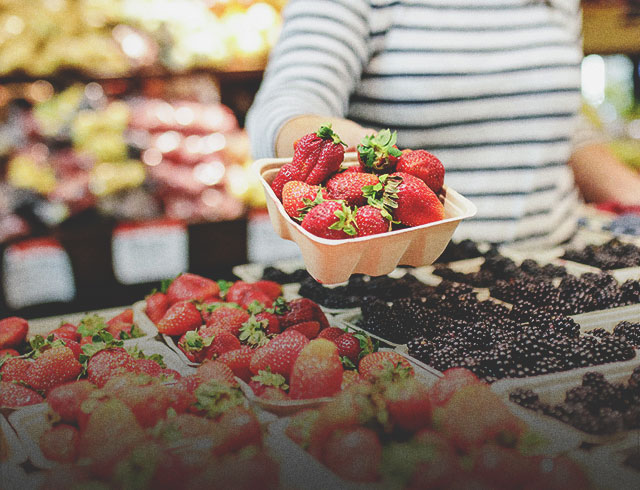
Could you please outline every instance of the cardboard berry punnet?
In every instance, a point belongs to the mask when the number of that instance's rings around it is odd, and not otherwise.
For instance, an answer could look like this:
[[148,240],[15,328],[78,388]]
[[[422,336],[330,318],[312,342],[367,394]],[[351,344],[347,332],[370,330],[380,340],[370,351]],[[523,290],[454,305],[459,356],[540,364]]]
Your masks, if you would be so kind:
[[[461,220],[475,216],[476,207],[467,199],[448,186],[443,187],[445,218],[431,223],[374,235],[336,240],[321,238],[310,233],[288,216],[282,204],[270,186],[282,166],[293,160],[285,159],[262,159],[254,162],[253,167],[258,174],[265,191],[267,206],[272,225],[279,236],[285,239],[294,241],[300,248],[306,268],[311,275],[321,283],[330,284],[345,282],[352,274],[359,273],[375,276],[387,274],[394,270],[397,265],[423,266],[432,264],[444,250]],[[343,166],[355,166],[359,164],[355,153],[345,154]]]

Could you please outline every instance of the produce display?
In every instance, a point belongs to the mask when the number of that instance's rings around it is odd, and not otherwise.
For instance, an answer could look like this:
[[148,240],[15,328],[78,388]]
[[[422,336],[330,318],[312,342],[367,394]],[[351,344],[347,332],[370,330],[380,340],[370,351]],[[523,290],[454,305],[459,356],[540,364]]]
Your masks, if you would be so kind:
[[281,200],[285,210],[290,217],[300,222],[302,228],[319,237],[330,239],[343,239],[381,234],[396,229],[423,225],[444,219],[444,207],[438,196],[442,189],[444,178],[444,166],[435,156],[423,150],[399,150],[395,144],[397,135],[386,129],[365,138],[357,148],[359,166],[343,167],[345,144],[329,125],[322,125],[317,132],[307,134],[295,142],[292,161],[282,166],[271,185],[276,196]]

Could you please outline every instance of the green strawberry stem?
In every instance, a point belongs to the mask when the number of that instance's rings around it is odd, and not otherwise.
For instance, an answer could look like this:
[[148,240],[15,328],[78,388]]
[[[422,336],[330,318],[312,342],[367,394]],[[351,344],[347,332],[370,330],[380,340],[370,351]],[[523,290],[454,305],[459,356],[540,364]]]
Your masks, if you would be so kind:
[[327,123],[320,126],[319,130],[316,132],[317,136],[323,139],[331,139],[334,144],[341,144],[347,146],[345,142],[331,129],[331,124]]
[[322,188],[319,188],[318,192],[313,201],[307,198],[303,198],[302,202],[303,202],[304,206],[298,209],[298,215],[295,219],[301,222],[309,211],[314,207],[319,204],[325,201],[322,195]]
[[380,210],[383,217],[395,224],[400,222],[394,221],[392,213],[397,208],[398,190],[403,178],[399,176],[391,176],[384,174],[379,177],[380,182],[374,185],[366,186],[362,187],[363,194],[367,199],[368,204]]
[[329,229],[336,230],[340,230],[344,231],[347,235],[351,236],[355,236],[357,233],[357,228],[355,220],[355,216],[357,208],[352,209],[344,203],[342,203],[342,208],[333,212],[338,219],[338,221],[329,226]]

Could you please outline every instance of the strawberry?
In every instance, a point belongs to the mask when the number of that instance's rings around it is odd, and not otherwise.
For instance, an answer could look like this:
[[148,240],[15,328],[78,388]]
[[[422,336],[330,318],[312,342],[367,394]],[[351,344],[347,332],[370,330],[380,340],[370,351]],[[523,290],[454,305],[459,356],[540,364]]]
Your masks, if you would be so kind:
[[89,359],[87,368],[88,380],[98,387],[103,387],[110,378],[126,372],[133,372],[135,369],[135,361],[131,355],[124,349],[119,347],[99,351]]
[[278,283],[274,281],[266,280],[260,280],[253,283],[254,287],[260,290],[267,295],[270,299],[275,300],[281,296],[282,296],[282,286]]
[[199,331],[191,330],[183,334],[180,338],[177,344],[178,347],[192,363],[200,363],[205,359],[206,353],[206,348],[210,345],[213,340],[213,335],[203,331],[202,327]]
[[409,226],[417,226],[441,220],[445,218],[444,208],[437,196],[424,182],[410,174],[400,172],[396,172],[389,177],[401,177],[402,181],[397,187],[397,207],[393,214],[395,218],[403,224]]
[[37,358],[33,361],[27,373],[26,381],[28,385],[37,390],[47,391],[54,387],[77,378],[82,371],[82,366],[78,361],[73,351],[65,346],[56,346],[46,350]]
[[340,389],[343,390],[349,386],[356,383],[363,381],[363,379],[360,375],[357,370],[350,370],[344,369],[343,376]]
[[411,490],[418,490],[428,488],[451,488],[451,484],[463,470],[460,465],[458,456],[449,442],[439,434],[427,429],[417,433],[413,439],[411,447],[412,451],[421,454],[427,453],[428,457],[418,461],[412,473],[408,488]]
[[295,324],[308,321],[316,321],[319,323],[322,330],[330,326],[326,316],[319,305],[312,300],[307,298],[298,298],[291,301],[287,304],[288,308],[280,317],[280,328],[285,329]]
[[413,432],[427,427],[431,425],[432,406],[429,397],[428,388],[414,377],[402,379],[387,385],[384,392],[384,397],[389,415],[390,421],[396,427]]
[[[496,444],[487,444],[480,448],[473,455],[473,473],[495,488],[525,488],[526,484],[535,481],[536,474],[536,463],[540,464],[538,459],[523,455],[518,450],[509,448],[502,447]],[[546,486],[537,488],[548,488]]]
[[262,442],[262,430],[259,422],[255,415],[247,409],[241,406],[235,406],[224,412],[221,417],[217,420],[215,429],[217,437],[215,446],[213,449],[213,455],[224,455],[238,451],[247,446],[259,446]]
[[81,340],[81,336],[78,332],[76,326],[70,323],[64,323],[59,327],[49,332],[49,335],[53,335],[55,339],[66,339],[78,342]]
[[313,234],[322,238],[333,239],[346,239],[356,235],[356,229],[354,225],[354,217],[353,210],[341,201],[337,201],[327,200],[315,206],[307,213],[302,221],[301,225],[304,229]]
[[202,318],[199,311],[193,303],[189,301],[180,301],[172,305],[167,311],[157,325],[158,331],[163,334],[174,336],[181,335],[202,325]]
[[146,301],[145,312],[151,321],[155,324],[157,324],[167,311],[169,307],[169,300],[166,294],[161,292],[155,292],[146,297]]
[[271,373],[270,368],[266,370],[262,370],[256,375],[250,378],[249,386],[256,396],[264,398],[275,399],[283,399],[287,398],[286,390],[289,388],[283,375]]
[[436,406],[444,406],[456,392],[465,386],[473,384],[480,383],[480,381],[474,373],[464,368],[458,367],[446,369],[442,378],[438,379],[430,388],[430,396],[432,403]]
[[20,356],[20,354],[17,350],[10,348],[6,348],[8,349],[0,349],[0,362],[3,358],[8,357],[16,357]]
[[357,209],[355,217],[355,221],[358,237],[364,236],[368,236],[383,233],[390,231],[392,222],[388,219],[384,217],[383,212],[379,209],[371,205],[367,205]]
[[299,139],[294,146],[294,152],[292,163],[297,164],[302,177],[300,180],[313,185],[321,183],[338,170],[344,158],[344,149],[346,145],[332,129],[330,124],[326,124],[321,126],[317,132],[308,134]]
[[324,338],[329,340],[334,341],[346,332],[338,327],[327,327],[320,331],[317,338]]
[[163,368],[159,363],[152,359],[144,358],[140,359],[135,360],[134,372],[140,374],[145,374],[154,378],[160,377],[163,373]]
[[58,424],[45,431],[40,437],[38,443],[44,457],[50,460],[60,463],[74,463],[78,454],[79,434],[78,428],[65,424]]
[[280,333],[280,321],[278,316],[274,313],[263,311],[256,314],[255,317],[256,321],[261,322],[266,320],[267,324],[265,328],[265,332],[269,335]]
[[28,331],[28,324],[26,320],[18,317],[10,317],[0,320],[0,348],[8,348],[19,347],[24,342],[25,342]]
[[308,210],[314,205],[329,197],[326,190],[317,185],[310,185],[301,181],[290,181],[285,184],[282,191],[282,202],[286,212],[292,218],[301,220]]
[[205,360],[197,369],[195,375],[199,382],[200,383],[210,381],[214,381],[231,386],[235,386],[237,383],[233,372],[230,367],[218,361],[212,360]]
[[170,304],[172,305],[178,302],[187,300],[200,301],[208,297],[215,297],[219,296],[220,288],[216,282],[210,279],[191,273],[184,273],[172,281],[167,290],[167,297]]
[[273,304],[273,299],[263,291],[254,286],[244,294],[242,298],[238,303],[241,307],[248,309],[252,304],[260,305],[263,307],[269,307]]
[[292,330],[283,332],[272,339],[263,347],[254,353],[250,365],[251,372],[257,374],[262,370],[270,369],[272,373],[279,374],[288,379],[293,365],[298,355],[309,342],[309,339],[299,332]]
[[5,382],[15,381],[20,382],[25,381],[27,373],[33,361],[23,358],[9,358],[4,362],[0,368],[0,379]]
[[84,353],[83,352],[81,345],[77,342],[73,340],[61,340],[62,343],[73,352],[76,359],[80,360],[80,356]]
[[210,359],[215,359],[220,355],[230,351],[240,349],[242,345],[237,337],[228,331],[222,330],[215,334],[211,343],[206,349],[205,358]]
[[36,392],[22,385],[11,382],[0,381],[0,407],[5,408],[18,408],[43,402],[43,397]]
[[402,153],[396,146],[397,136],[397,132],[392,132],[388,129],[380,131],[376,134],[364,137],[356,149],[358,153],[358,158],[361,168],[368,172],[383,173],[388,173],[393,172]]
[[397,172],[402,172],[410,174],[422,180],[434,193],[438,194],[443,187],[445,170],[443,165],[439,159],[425,150],[421,150],[405,151],[399,159],[396,168]]
[[250,364],[254,351],[249,346],[241,346],[240,348],[222,353],[217,359],[217,361],[228,366],[233,372],[235,376],[248,383],[252,374],[250,370]]
[[255,288],[254,284],[243,281],[235,281],[229,288],[227,292],[225,297],[225,301],[232,303],[239,303],[247,292]]
[[412,367],[408,360],[396,352],[390,351],[378,351],[366,355],[360,360],[358,368],[360,374],[364,379],[374,380],[377,378],[390,376],[393,378],[401,378],[413,376],[414,372]]
[[116,339],[126,339],[134,337],[134,328],[133,309],[126,309],[121,313],[106,322],[106,330]]
[[348,360],[356,366],[360,358],[374,351],[374,347],[371,338],[362,333],[343,332],[340,336],[333,340],[338,348],[339,357],[350,359]]
[[206,323],[206,327],[213,327],[222,329],[236,336],[240,335],[240,330],[243,324],[250,319],[250,315],[244,310],[232,307],[222,306],[210,313]]
[[134,316],[133,309],[129,308],[107,321],[107,326],[118,323],[119,322],[131,324],[134,322]]
[[342,172],[335,175],[328,180],[326,185],[329,198],[335,200],[343,200],[347,205],[352,207],[357,206],[364,206],[367,202],[367,198],[363,192],[363,187],[376,185],[379,181],[379,177],[373,174],[349,172]]
[[338,349],[334,343],[325,339],[316,339],[310,341],[301,351],[294,362],[290,380],[290,398],[295,399],[304,399],[331,396],[338,392],[342,383],[343,369],[338,353]]
[[71,424],[76,423],[80,415],[82,404],[96,388],[96,387],[87,380],[79,380],[63,384],[51,389],[47,396],[47,402],[53,411],[59,415],[62,421]]
[[285,183],[292,181],[300,181],[304,179],[297,163],[292,162],[282,166],[275,178],[271,183],[271,187],[278,199],[282,200],[283,190]]
[[379,470],[382,460],[382,445],[378,436],[374,430],[366,427],[352,427],[338,430],[331,434],[325,444],[323,454],[323,461],[330,470],[345,480],[357,482],[376,482],[379,478]]
[[243,343],[253,348],[264,346],[268,342],[270,338],[267,332],[269,323],[268,320],[258,320],[257,316],[253,316],[243,324],[240,330],[239,338]]
[[310,339],[314,339],[318,334],[320,330],[320,324],[315,321],[308,321],[306,322],[302,322],[291,326],[286,330],[293,330],[297,331],[301,333]]
[[[139,376],[133,373],[128,373],[120,376],[123,379],[112,378],[103,389],[107,393],[114,393],[115,397],[125,403],[133,413],[139,425],[146,428],[154,427],[159,421],[165,418],[167,410],[171,406],[172,400],[166,387],[157,380],[149,380],[149,378]],[[114,388],[110,388],[112,383],[116,385]]]

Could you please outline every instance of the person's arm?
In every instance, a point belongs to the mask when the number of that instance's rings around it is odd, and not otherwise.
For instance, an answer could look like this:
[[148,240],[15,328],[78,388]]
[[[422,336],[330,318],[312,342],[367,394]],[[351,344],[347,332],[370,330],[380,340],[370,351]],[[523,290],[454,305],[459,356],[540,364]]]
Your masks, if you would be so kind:
[[640,205],[640,175],[628,167],[616,157],[605,143],[596,143],[579,147],[572,154],[569,163],[573,171],[575,180],[583,196],[587,202],[593,202],[614,201],[624,205]]
[[344,119],[348,111],[350,96],[359,82],[363,68],[367,63],[371,54],[369,45],[371,6],[368,0],[290,0],[283,13],[283,28],[279,39],[272,51],[262,84],[247,115],[246,126],[250,138],[253,157],[258,158],[290,155],[293,150],[293,142],[308,132],[317,130],[323,122],[332,122],[334,130],[351,146],[360,138],[359,126]]

